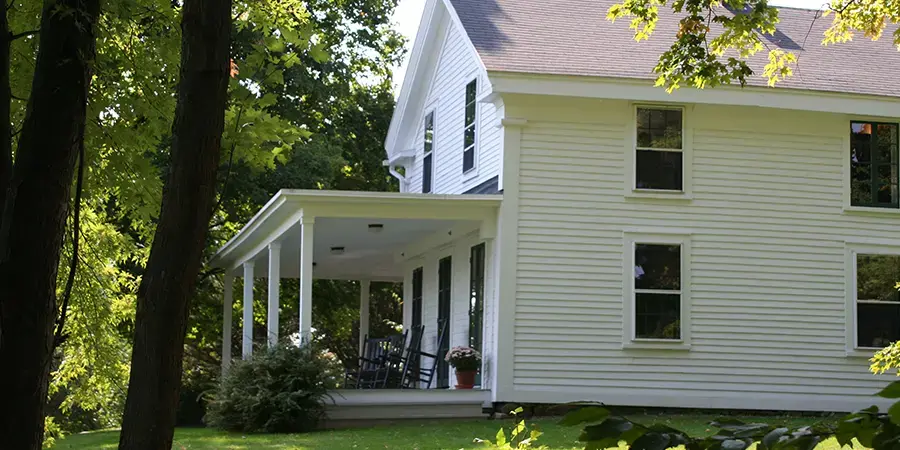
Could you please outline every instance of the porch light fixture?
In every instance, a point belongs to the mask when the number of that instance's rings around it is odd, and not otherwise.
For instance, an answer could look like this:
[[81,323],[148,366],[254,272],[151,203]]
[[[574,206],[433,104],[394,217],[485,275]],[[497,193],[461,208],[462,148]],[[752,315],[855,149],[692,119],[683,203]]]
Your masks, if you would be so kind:
[[344,253],[345,249],[344,247],[340,246],[335,246],[337,247],[332,247],[330,248],[331,254],[336,255],[340,255]]
[[373,233],[378,233],[382,232],[384,228],[384,224],[375,223],[373,223],[368,225],[368,230]]

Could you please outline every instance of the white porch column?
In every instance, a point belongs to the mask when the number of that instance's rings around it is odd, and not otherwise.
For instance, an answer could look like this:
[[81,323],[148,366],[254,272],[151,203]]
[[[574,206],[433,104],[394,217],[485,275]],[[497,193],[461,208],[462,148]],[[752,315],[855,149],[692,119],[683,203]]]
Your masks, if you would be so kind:
[[233,277],[230,271],[226,270],[223,277],[223,325],[222,348],[222,370],[223,374],[227,371],[230,366],[232,357],[231,352],[232,330],[233,289]]
[[362,355],[365,337],[369,332],[370,302],[370,280],[360,280],[360,306],[359,329],[359,354]]
[[268,247],[268,292],[267,333],[267,341],[270,348],[276,345],[278,341],[279,309],[280,304],[279,300],[280,294],[280,258],[281,244],[278,242],[271,242]]
[[312,305],[313,261],[314,219],[310,217],[304,217],[302,221],[299,280],[299,333],[302,342],[307,342],[310,338]]
[[243,325],[242,356],[243,359],[248,359],[252,356],[253,334],[253,297],[254,275],[254,262],[248,261],[243,264]]

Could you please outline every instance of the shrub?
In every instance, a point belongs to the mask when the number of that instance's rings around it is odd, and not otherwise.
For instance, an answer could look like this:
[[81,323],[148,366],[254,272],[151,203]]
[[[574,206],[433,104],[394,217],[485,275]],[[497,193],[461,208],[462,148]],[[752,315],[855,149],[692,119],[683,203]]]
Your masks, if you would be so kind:
[[207,424],[224,430],[246,432],[304,432],[314,430],[325,416],[325,401],[330,398],[329,391],[336,386],[337,373],[333,360],[315,346],[298,346],[282,344],[269,349],[255,352],[251,359],[234,363],[221,380],[209,404],[206,418]]

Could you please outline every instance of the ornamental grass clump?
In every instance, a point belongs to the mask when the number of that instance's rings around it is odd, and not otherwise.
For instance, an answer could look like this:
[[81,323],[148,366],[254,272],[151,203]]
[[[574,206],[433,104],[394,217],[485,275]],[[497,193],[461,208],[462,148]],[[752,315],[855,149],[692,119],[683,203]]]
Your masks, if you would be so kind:
[[458,372],[469,371],[477,371],[481,366],[482,355],[478,351],[470,347],[457,346],[451,349],[445,357],[445,361],[449,362]]

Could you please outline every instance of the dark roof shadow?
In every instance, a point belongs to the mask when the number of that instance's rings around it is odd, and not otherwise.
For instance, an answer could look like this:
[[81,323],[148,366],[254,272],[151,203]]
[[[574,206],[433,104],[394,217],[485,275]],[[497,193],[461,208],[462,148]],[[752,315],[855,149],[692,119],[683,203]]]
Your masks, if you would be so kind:
[[510,41],[497,22],[505,22],[504,26],[513,25],[510,18],[502,9],[496,0],[451,0],[451,3],[459,16],[467,34],[479,52],[497,53]]
[[[788,36],[776,27],[776,30],[774,34],[760,33],[761,36],[769,42],[784,50],[803,50],[803,47]],[[745,6],[744,8],[739,10],[734,8],[726,3],[724,8],[736,15],[739,14],[746,14],[750,12],[749,6]]]

